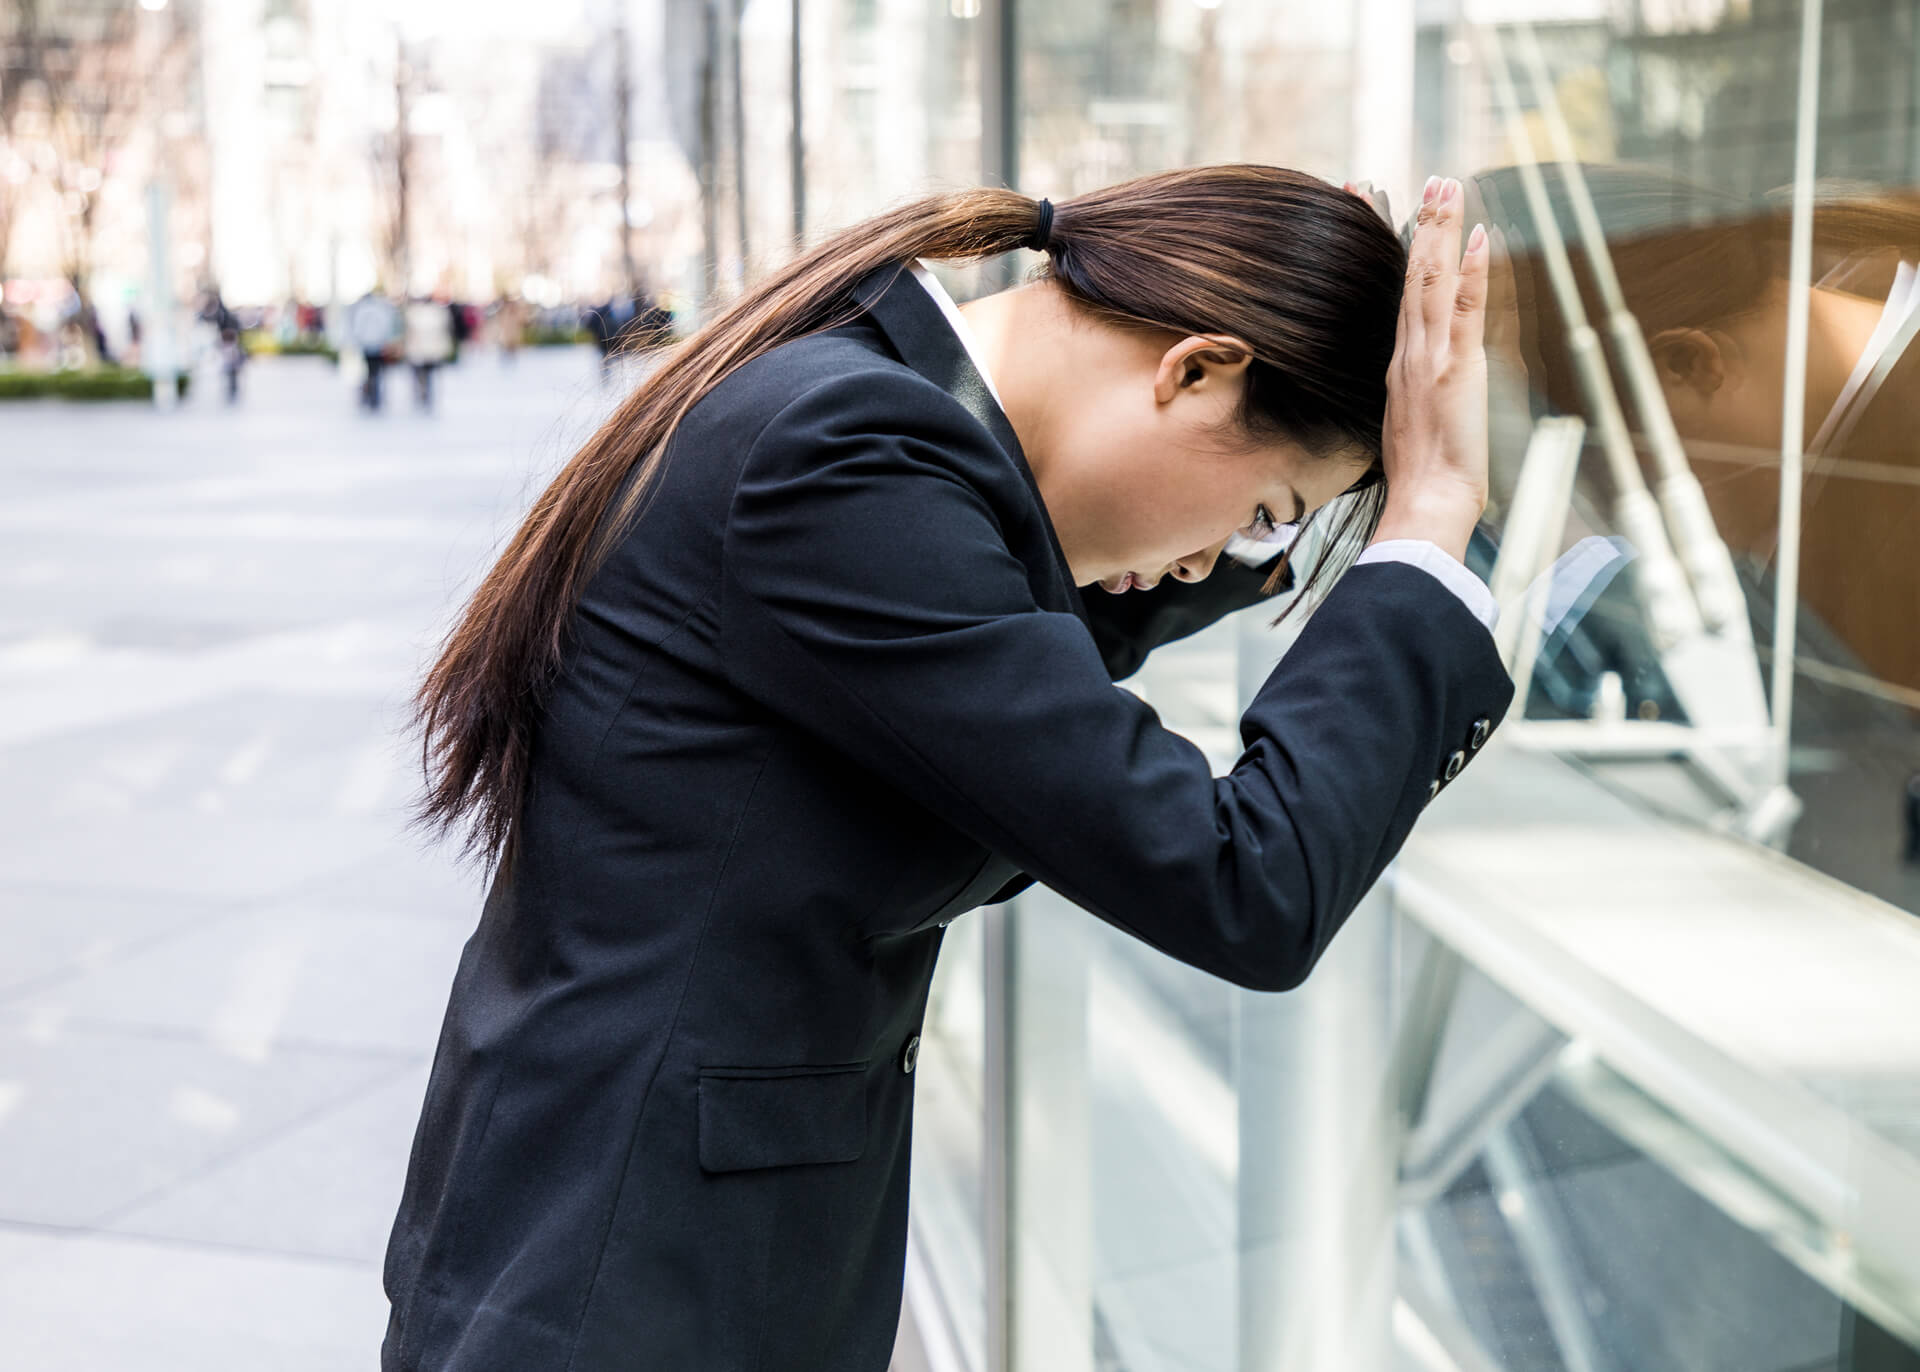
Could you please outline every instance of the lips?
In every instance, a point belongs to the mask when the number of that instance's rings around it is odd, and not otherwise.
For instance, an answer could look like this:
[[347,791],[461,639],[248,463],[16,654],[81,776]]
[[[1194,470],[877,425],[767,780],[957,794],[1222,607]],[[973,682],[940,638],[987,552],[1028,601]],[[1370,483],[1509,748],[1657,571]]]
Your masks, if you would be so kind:
[[1105,582],[1100,583],[1103,589],[1112,594],[1121,594],[1131,590],[1150,590],[1157,582],[1144,582],[1137,573],[1130,571],[1123,575],[1117,583],[1110,584]]

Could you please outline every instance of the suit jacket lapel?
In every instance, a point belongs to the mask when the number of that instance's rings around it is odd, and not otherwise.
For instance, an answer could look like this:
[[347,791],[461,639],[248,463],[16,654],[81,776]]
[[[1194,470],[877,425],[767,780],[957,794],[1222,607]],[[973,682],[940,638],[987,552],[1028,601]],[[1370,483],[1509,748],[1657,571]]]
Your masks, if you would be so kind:
[[905,263],[877,268],[854,286],[855,295],[908,366],[948,392],[982,423],[1020,473],[1039,511],[1062,594],[1062,606],[1086,621],[1087,614],[1035,480],[1014,429],[935,300],[912,275]]

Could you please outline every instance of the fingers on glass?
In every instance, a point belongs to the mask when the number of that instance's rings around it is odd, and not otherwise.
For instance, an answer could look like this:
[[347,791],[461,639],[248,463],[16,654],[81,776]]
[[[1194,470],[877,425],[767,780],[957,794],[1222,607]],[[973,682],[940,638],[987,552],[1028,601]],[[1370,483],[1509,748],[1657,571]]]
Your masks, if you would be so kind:
[[1461,183],[1456,179],[1435,177],[1429,179],[1428,188],[1423,190],[1422,222],[1416,229],[1410,269],[1423,297],[1420,312],[1425,326],[1437,333],[1446,329],[1454,311],[1460,255],[1460,233]]
[[1407,287],[1403,294],[1401,331],[1403,339],[1415,334],[1449,337],[1456,347],[1481,346],[1488,293],[1493,238],[1484,224],[1476,224],[1462,246],[1463,185],[1459,180],[1435,175],[1425,184],[1408,259]]
[[1483,226],[1477,224],[1467,243],[1465,253],[1461,261],[1450,341],[1456,353],[1483,347],[1490,274],[1489,269],[1488,236]]

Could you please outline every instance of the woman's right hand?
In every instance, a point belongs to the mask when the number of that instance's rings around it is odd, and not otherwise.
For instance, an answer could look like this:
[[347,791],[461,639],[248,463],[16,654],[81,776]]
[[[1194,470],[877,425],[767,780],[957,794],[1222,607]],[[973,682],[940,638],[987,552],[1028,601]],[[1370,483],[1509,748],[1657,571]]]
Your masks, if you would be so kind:
[[1383,461],[1388,491],[1385,510],[1373,542],[1407,537],[1432,541],[1463,561],[1470,536],[1486,505],[1488,490],[1487,371],[1484,344],[1490,254],[1485,230],[1477,226],[1461,256],[1462,189],[1458,180],[1431,179],[1416,219],[1393,357],[1389,366]]

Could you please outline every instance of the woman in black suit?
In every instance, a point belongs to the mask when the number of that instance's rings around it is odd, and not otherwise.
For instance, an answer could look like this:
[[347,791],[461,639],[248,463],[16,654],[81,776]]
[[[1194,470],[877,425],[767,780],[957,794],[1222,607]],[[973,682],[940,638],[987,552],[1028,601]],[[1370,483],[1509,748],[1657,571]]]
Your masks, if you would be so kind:
[[[1171,171],[1053,205],[995,189],[925,199],[853,228],[785,266],[668,358],[545,491],[469,606],[420,692],[432,822],[464,829],[495,878],[454,984],[385,1269],[392,1309],[384,1368],[883,1372],[901,1303],[912,1070],[942,928],[1035,878],[1171,955],[1252,988],[1291,988],[1507,706],[1511,690],[1486,628],[1485,592],[1458,563],[1485,499],[1484,381],[1479,343],[1488,251],[1477,233],[1462,258],[1458,185],[1431,184],[1411,253],[1361,199],[1278,167],[1228,166]],[[1368,550],[1336,586],[1245,714],[1246,753],[1227,778],[1113,681],[1159,644],[1290,582],[1291,571],[1215,563],[1354,488]],[[918,260],[982,258],[1024,246],[1049,255],[1036,281],[956,310]]]

